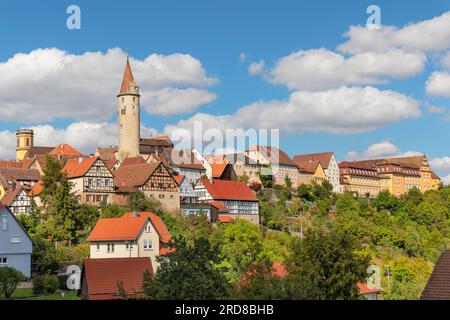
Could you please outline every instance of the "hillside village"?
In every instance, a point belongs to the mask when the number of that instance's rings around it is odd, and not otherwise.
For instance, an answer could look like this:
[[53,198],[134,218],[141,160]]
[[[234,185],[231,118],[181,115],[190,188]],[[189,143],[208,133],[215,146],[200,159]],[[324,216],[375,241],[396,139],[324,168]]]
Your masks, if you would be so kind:
[[[265,228],[302,237],[306,228],[313,229],[312,220],[299,220],[302,214],[295,214],[283,223],[267,214],[277,201],[282,201],[286,210],[304,213],[314,207],[320,211],[320,206],[327,198],[351,195],[355,202],[364,200],[374,203],[382,196],[402,199],[415,192],[423,195],[443,187],[441,180],[434,172],[425,155],[393,158],[338,162],[333,152],[289,155],[275,146],[255,145],[239,153],[215,155],[201,154],[196,150],[177,150],[168,136],[140,137],[140,93],[128,60],[118,96],[118,147],[99,146],[92,154],[85,154],[62,141],[58,146],[39,146],[34,144],[35,136],[32,129],[17,129],[16,160],[0,160],[1,233],[8,233],[11,239],[0,244],[0,264],[13,267],[29,278],[38,271],[31,257],[32,242],[22,216],[33,216],[36,210],[49,215],[49,194],[52,184],[50,173],[65,178],[71,193],[88,212],[93,212],[93,221],[85,223],[91,227],[79,231],[78,238],[63,238],[56,234],[48,234],[47,240],[70,246],[82,237],[88,245],[88,257],[83,257],[80,294],[84,299],[120,299],[117,286],[118,280],[123,281],[127,297],[142,297],[142,291],[130,292],[131,288],[141,287],[146,272],[153,278],[162,262],[158,257],[170,254],[178,250],[172,242],[173,234],[168,216],[187,219],[196,216],[204,216],[210,225],[229,225],[242,223],[249,228]],[[154,203],[157,210],[140,210],[129,205],[133,197]],[[382,290],[368,288],[364,282],[358,282],[360,294],[374,299]],[[339,211],[339,201],[326,205],[326,212]],[[314,196],[314,192],[323,186],[326,196]],[[286,274],[282,264],[274,264],[280,274]],[[120,214],[108,215],[111,209],[123,208]],[[107,291],[103,286],[106,274],[109,278]],[[129,271],[126,279],[120,278],[124,269]],[[395,211],[394,207],[383,208],[391,214]],[[21,241],[20,247],[13,244]],[[53,171],[59,165],[58,172]]]

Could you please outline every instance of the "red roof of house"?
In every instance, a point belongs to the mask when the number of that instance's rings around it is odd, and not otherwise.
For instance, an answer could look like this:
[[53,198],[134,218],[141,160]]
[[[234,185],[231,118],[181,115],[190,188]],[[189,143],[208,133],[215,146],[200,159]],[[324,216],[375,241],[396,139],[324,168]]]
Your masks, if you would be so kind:
[[327,169],[329,165],[333,155],[333,152],[324,152],[322,153],[317,153],[309,154],[297,155],[293,157],[293,161],[297,163],[299,162],[312,161],[319,161],[323,168]]
[[321,163],[317,160],[311,160],[309,161],[296,161],[297,164],[300,172],[309,173],[309,174],[313,174],[316,172],[317,168]]
[[219,215],[219,222],[224,223],[231,223],[235,221],[234,218],[229,215]]
[[43,188],[42,181],[38,181],[29,192],[29,196],[34,197],[32,196],[37,196],[42,192]]
[[152,175],[161,163],[160,161],[156,163],[149,163],[139,164],[124,166],[121,165],[115,172],[115,185],[120,188],[124,186],[127,187],[135,187],[144,185]]
[[179,186],[180,185],[181,185],[183,181],[185,178],[185,176],[183,175],[178,175],[173,177]]
[[375,288],[371,288],[365,283],[357,283],[358,291],[359,289],[359,294],[362,295],[374,293],[380,293],[383,291],[380,289]]
[[226,162],[222,163],[216,163],[214,162],[210,164],[212,169],[212,177],[215,178],[220,178],[222,175],[228,164]]
[[200,179],[201,182],[214,200],[226,200],[249,201],[259,201],[251,189],[243,182],[228,180],[216,180],[211,183],[209,179]]
[[145,164],[146,162],[143,157],[139,156],[135,156],[137,157],[130,157],[126,158],[122,161],[120,165],[123,166],[139,164]]
[[2,198],[0,202],[5,205],[9,206],[15,199],[22,189],[22,188],[20,185],[15,187],[15,189],[10,191]]
[[119,282],[123,287],[128,297],[138,298],[143,296],[143,290],[142,286],[143,282],[144,272],[148,271],[153,278],[154,275],[150,257],[143,258],[113,258],[91,259],[85,259],[83,263],[83,275],[86,279],[87,299],[92,300],[103,300],[120,299],[118,285]]
[[138,216],[134,216],[135,212],[129,212],[118,218],[100,218],[88,238],[88,241],[109,241],[107,240],[124,241],[128,240],[132,241],[137,239],[146,221],[149,219],[160,236],[160,241],[164,243],[170,242],[171,238],[168,231],[160,217],[151,212],[137,212]]
[[222,201],[213,201],[209,203],[220,211],[219,212],[219,213],[224,212],[224,213],[229,211],[228,210],[228,209]]
[[51,155],[77,155],[81,156],[82,155],[81,152],[80,152],[68,144],[60,144],[48,153]]
[[85,158],[69,159],[64,166],[62,170],[62,171],[66,173],[68,178],[75,178],[80,177],[85,175],[97,159],[100,159],[97,157],[87,157]]

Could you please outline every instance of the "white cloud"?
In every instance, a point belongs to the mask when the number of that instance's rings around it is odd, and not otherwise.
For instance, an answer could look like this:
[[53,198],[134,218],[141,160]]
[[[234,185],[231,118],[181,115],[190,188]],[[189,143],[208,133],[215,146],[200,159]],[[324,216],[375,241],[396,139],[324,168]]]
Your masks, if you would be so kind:
[[183,89],[166,88],[162,90],[154,92],[141,92],[143,99],[143,103],[145,110],[149,113],[162,115],[166,116],[176,114],[195,111],[197,109],[202,105],[212,102],[216,99],[216,95],[206,90],[202,89],[191,88]]
[[387,140],[370,145],[364,152],[360,153],[356,151],[351,151],[347,153],[347,158],[350,160],[373,159],[381,158],[398,157],[410,156],[419,155],[423,154],[415,151],[401,152],[397,146],[391,142]]
[[253,76],[261,74],[264,72],[265,65],[265,61],[264,60],[260,60],[256,62],[253,62],[249,65],[248,70],[249,75]]
[[[48,122],[57,119],[75,119],[81,121],[105,121],[116,112],[116,95],[121,84],[126,54],[120,48],[111,49],[106,52],[87,52],[78,56],[58,49],[38,49],[28,53],[18,53],[5,62],[0,63],[0,118],[4,121],[14,121],[24,123]],[[161,101],[167,91],[186,90],[201,90],[188,98],[185,106],[180,101],[174,111],[185,112],[192,112],[207,99],[212,99],[212,94],[202,88],[213,85],[218,81],[214,78],[208,77],[200,61],[189,55],[175,54],[165,56],[153,54],[142,60],[130,58],[135,78],[143,92],[156,96],[162,94]],[[161,112],[160,106],[144,105],[151,112]]]
[[406,51],[418,51],[427,52],[442,51],[450,48],[450,12],[446,12],[440,16],[416,23],[410,24],[402,28],[387,26],[383,26],[379,29],[369,29],[365,26],[352,26],[349,31],[345,34],[348,37],[348,41],[338,47],[340,51],[354,54],[356,53],[372,51],[377,52],[382,52],[394,48],[399,48]]
[[450,185],[450,157],[448,156],[443,156],[445,157],[441,157],[430,159],[430,163],[433,169],[438,175],[442,177],[443,183],[446,185]]
[[247,58],[247,54],[243,52],[241,52],[239,56],[239,59],[240,63],[244,63],[245,62]]
[[426,55],[419,53],[407,53],[397,49],[390,50],[384,53],[369,52],[358,54],[347,58],[340,54],[322,48],[304,51],[299,51],[282,58],[277,62],[274,68],[271,72],[270,81],[276,84],[283,84],[292,89],[307,90],[320,90],[334,88],[343,85],[359,85],[376,84],[385,82],[389,79],[399,79],[413,76],[419,73],[423,70],[426,60]]
[[450,69],[450,52],[447,53],[442,57],[441,62],[442,66],[448,69]]
[[325,132],[337,134],[357,133],[369,131],[387,124],[418,117],[422,114],[417,101],[404,95],[387,90],[383,91],[372,87],[354,87],[350,88],[342,87],[333,90],[318,92],[311,92],[297,91],[292,93],[287,101],[278,100],[257,102],[240,108],[234,114],[221,116],[199,113],[188,119],[180,121],[174,125],[166,126],[165,131],[168,135],[174,132],[192,132],[196,121],[202,123],[204,129],[215,128],[222,130],[240,128],[244,129],[257,128],[279,129],[283,133],[318,132]]
[[[28,127],[34,131],[34,144],[37,146],[55,146],[62,143],[67,143],[74,147],[83,153],[88,154],[94,153],[95,149],[99,146],[113,146],[117,145],[117,141],[118,129],[116,124],[112,123],[99,123],[77,122],[71,124],[65,128],[56,128],[50,125],[40,125]],[[0,132],[0,138],[2,142],[0,145],[0,159],[15,158],[15,147],[16,139],[15,132],[6,130]],[[148,137],[157,134],[157,130],[141,126],[141,136]]]
[[429,78],[426,83],[426,92],[428,95],[446,97],[446,98],[450,97],[450,74],[446,72],[440,72],[436,71],[432,73],[432,74]]

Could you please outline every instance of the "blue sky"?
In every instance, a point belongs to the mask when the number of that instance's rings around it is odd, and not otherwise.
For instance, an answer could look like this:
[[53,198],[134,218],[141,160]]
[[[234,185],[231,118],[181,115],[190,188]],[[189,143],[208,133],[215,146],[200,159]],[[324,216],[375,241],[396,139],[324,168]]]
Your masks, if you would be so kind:
[[[426,90],[426,83],[434,72],[447,73],[440,60],[449,52],[450,44],[439,49],[430,49],[420,44],[411,49],[402,44],[392,46],[406,52],[413,52],[420,61],[420,54],[427,56],[421,66],[406,75],[381,76],[386,82],[360,80],[356,83],[341,82],[337,78],[330,87],[303,88],[301,79],[298,86],[290,87],[286,82],[296,75],[283,76],[276,80],[274,74],[280,60],[297,52],[322,48],[347,58],[357,53],[341,51],[337,47],[350,39],[344,35],[352,25],[364,26],[368,17],[366,10],[369,5],[376,4],[381,8],[381,24],[399,29],[441,16],[450,10],[450,2],[442,0],[432,1],[265,1],[214,1],[208,0],[184,1],[92,1],[2,1],[0,13],[0,36],[2,43],[0,54],[0,66],[19,53],[29,54],[37,49],[54,48],[75,56],[91,52],[107,53],[108,49],[119,48],[141,62],[150,55],[169,56],[178,53],[188,55],[200,63],[200,68],[211,81],[168,81],[171,88],[181,89],[192,88],[199,94],[196,107],[183,107],[181,113],[143,112],[142,121],[144,126],[164,133],[168,125],[178,126],[180,120],[187,120],[199,113],[215,116],[235,114],[240,108],[259,102],[288,101],[291,94],[297,91],[320,92],[337,89],[342,86],[361,89],[370,86],[380,91],[389,90],[415,100],[420,115],[401,109],[396,119],[385,123],[381,120],[371,128],[343,131],[341,122],[339,132],[301,127],[304,123],[291,122],[277,119],[274,112],[274,126],[280,125],[282,132],[281,147],[291,155],[302,153],[334,150],[339,160],[349,159],[349,151],[355,158],[367,155],[382,155],[385,146],[387,154],[414,152],[424,152],[432,159],[442,159],[439,169],[442,176],[450,173],[450,151],[448,147],[450,119],[449,95],[441,90],[432,94]],[[64,131],[69,126],[80,121],[110,123],[115,123],[115,91],[110,92],[111,99],[102,103],[94,100],[105,98],[104,94],[96,96],[95,90],[80,91],[80,95],[91,94],[79,99],[71,98],[69,92],[66,104],[64,88],[76,90],[77,86],[68,79],[60,80],[70,82],[61,89],[58,80],[41,87],[49,97],[58,96],[56,103],[65,108],[74,110],[74,116],[68,111],[53,117],[59,111],[34,119],[29,112],[44,110],[45,98],[35,100],[36,94],[30,87],[39,84],[40,78],[34,82],[23,75],[26,83],[10,79],[17,65],[10,62],[8,69],[0,69],[0,87],[7,82],[24,96],[20,99],[8,90],[0,90],[0,136],[4,141],[19,127],[46,125],[59,132],[57,136],[78,141],[80,149],[92,147],[93,143],[85,143]],[[66,7],[76,3],[81,9],[82,30],[67,30],[66,25]],[[77,106],[75,102],[105,109],[106,119],[90,118],[76,115]],[[154,84],[149,73],[142,82],[135,72],[136,79],[143,91],[147,82],[157,90],[162,90],[161,83]],[[263,69],[255,75],[249,75],[249,64],[264,61]],[[11,142],[4,142],[0,154],[6,157],[10,155]],[[11,108],[21,108],[25,104],[29,106],[22,116],[17,109],[11,114]],[[367,149],[377,144],[382,151],[374,153]],[[299,110],[299,114],[293,113],[291,117],[312,116]],[[50,138],[41,138],[42,143],[54,143]],[[247,119],[244,126],[252,126],[252,119]],[[117,70],[122,70],[124,61],[120,60]],[[260,120],[255,119],[254,127],[260,127]],[[239,61],[240,54],[245,54],[245,61]],[[154,94],[155,99],[162,99],[159,92]],[[288,131],[282,126],[287,123],[291,126]],[[107,139],[97,143],[115,143]],[[33,63],[45,63],[36,58]],[[345,108],[349,118],[352,112]],[[347,125],[351,128],[356,119]],[[313,102],[308,108],[316,108]],[[434,106],[431,111],[425,105]],[[81,81],[78,76],[72,81]]]

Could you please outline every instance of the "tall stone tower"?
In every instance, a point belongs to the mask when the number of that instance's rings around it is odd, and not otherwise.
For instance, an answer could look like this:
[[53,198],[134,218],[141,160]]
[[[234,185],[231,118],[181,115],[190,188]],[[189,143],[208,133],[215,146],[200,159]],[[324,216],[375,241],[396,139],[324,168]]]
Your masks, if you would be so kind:
[[118,115],[119,137],[118,155],[120,161],[128,157],[139,156],[140,126],[140,99],[139,88],[134,80],[128,58],[127,59],[123,79],[120,91],[118,95]]
[[16,133],[17,140],[16,147],[16,159],[20,161],[24,159],[26,154],[31,147],[33,147],[33,142],[34,134],[33,130],[29,129],[18,129]]

